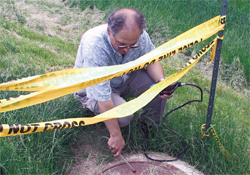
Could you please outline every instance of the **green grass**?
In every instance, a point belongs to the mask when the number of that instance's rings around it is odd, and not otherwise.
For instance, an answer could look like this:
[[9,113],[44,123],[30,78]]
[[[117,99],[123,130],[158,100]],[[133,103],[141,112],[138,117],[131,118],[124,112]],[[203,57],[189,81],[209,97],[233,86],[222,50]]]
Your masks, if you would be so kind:
[[[250,174],[249,148],[250,142],[250,127],[249,93],[246,88],[242,87],[242,93],[237,92],[229,86],[225,86],[225,82],[219,81],[217,86],[212,120],[212,124],[218,135],[221,143],[233,157],[232,162],[225,157],[214,137],[210,136],[208,140],[201,138],[200,126],[206,122],[206,115],[208,103],[211,79],[205,77],[203,72],[193,68],[179,81],[198,85],[204,90],[204,99],[202,103],[193,103],[178,110],[168,116],[162,127],[158,128],[159,132],[155,137],[148,140],[149,147],[148,151],[166,152],[174,156],[179,156],[182,151],[182,147],[180,139],[170,132],[167,128],[173,129],[183,137],[187,144],[187,151],[182,159],[206,174]],[[5,0],[10,4],[9,11],[14,10],[18,19],[13,21],[0,13],[0,83],[20,78],[72,67],[77,50],[78,44],[71,40],[66,40],[56,36],[50,36],[43,33],[43,29],[39,30],[33,30],[24,25],[28,22],[25,15],[16,8],[11,8],[14,1]],[[27,135],[0,138],[0,166],[6,174],[67,174],[76,161],[73,148],[78,148],[87,143],[94,147],[98,142],[98,138],[104,133],[98,131],[98,127],[103,125],[98,123],[97,125],[31,134]],[[221,1],[189,1],[148,1],[144,4],[137,0],[125,1],[77,1],[64,1],[66,7],[78,7],[84,10],[87,6],[100,8],[107,14],[117,7],[138,7],[146,16],[148,23],[148,30],[154,42],[158,45],[199,24],[219,14],[220,14]],[[229,65],[235,57],[239,57],[240,62],[235,66],[244,66],[245,76],[249,75],[249,63],[248,59],[249,53],[249,41],[247,36],[249,29],[249,1],[229,1],[228,18],[228,23],[225,30],[225,38],[223,42],[222,57],[222,62]],[[80,108],[80,103],[71,95],[70,95],[41,104],[0,114],[0,120],[2,124],[10,124],[17,123],[22,124],[49,121],[58,119],[91,116],[88,112]],[[168,102],[166,112],[181,105],[187,101],[200,98],[199,91],[189,87],[182,87],[177,89],[173,97]],[[129,153],[142,151],[144,139],[137,125],[138,120],[135,116],[131,124],[131,133],[129,144],[124,148],[124,152]],[[183,65],[183,60],[194,51],[198,51],[204,44],[190,49],[183,54],[179,54],[177,58],[170,58],[162,62],[167,75],[174,73]],[[39,6],[52,14],[63,6],[49,2],[39,2]],[[25,92],[12,92],[0,91],[0,99],[16,96]],[[111,155],[101,151],[98,157],[99,163],[112,159]],[[226,80],[234,74],[219,75]],[[122,131],[126,139],[128,129],[126,126]],[[92,26],[85,23],[81,30]],[[82,152],[83,156],[88,158],[89,152]],[[38,2],[29,0],[30,5]],[[69,23],[64,15],[64,22]],[[219,74],[226,72],[222,70]]]

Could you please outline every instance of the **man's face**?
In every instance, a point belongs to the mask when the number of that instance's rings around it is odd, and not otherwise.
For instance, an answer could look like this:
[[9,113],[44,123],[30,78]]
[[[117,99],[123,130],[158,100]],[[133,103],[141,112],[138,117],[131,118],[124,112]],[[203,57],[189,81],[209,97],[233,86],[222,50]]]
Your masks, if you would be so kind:
[[[134,46],[138,46],[136,44],[138,41],[141,34],[141,30],[138,28],[132,31],[129,31],[125,29],[119,31],[114,37],[111,33],[108,28],[108,33],[110,37],[110,40],[115,50],[119,53],[124,56],[125,54],[129,52],[132,47],[132,50]],[[126,46],[128,46],[124,48],[120,48],[118,47],[123,47]]]

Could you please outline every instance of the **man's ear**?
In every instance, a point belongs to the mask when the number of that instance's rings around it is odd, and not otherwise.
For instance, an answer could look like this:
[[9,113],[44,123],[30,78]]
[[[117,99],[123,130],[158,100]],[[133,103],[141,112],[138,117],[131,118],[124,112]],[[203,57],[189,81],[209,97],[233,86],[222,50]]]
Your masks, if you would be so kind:
[[110,37],[111,35],[111,33],[108,27],[107,28],[107,32]]

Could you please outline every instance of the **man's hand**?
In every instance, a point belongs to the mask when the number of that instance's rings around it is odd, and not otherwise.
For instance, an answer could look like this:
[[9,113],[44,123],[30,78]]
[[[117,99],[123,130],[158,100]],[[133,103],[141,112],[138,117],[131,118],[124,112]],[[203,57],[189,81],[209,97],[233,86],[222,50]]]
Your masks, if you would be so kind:
[[108,144],[110,148],[112,151],[112,153],[115,153],[114,157],[116,157],[120,156],[120,155],[125,144],[125,142],[122,136],[123,135],[120,135],[116,136],[111,136],[108,142]]
[[159,95],[160,98],[165,99],[170,99],[173,95],[174,94],[168,95],[166,93],[170,94],[172,92],[170,91],[163,91],[164,94],[163,95]]
[[162,91],[160,93],[160,98],[164,99],[168,99],[172,97],[173,96],[173,92],[178,88],[176,87],[180,87],[181,85],[181,83],[180,83],[176,81],[176,82],[173,83],[167,87]]
[[[112,153],[116,153],[115,154],[114,156],[116,157],[120,156],[120,155],[125,144],[125,142],[122,136],[120,128],[118,124],[118,120],[116,119],[109,119],[111,120],[104,121],[104,122],[106,126],[109,131],[110,135],[110,138],[108,142],[109,147],[112,149]],[[101,113],[102,113],[111,109],[114,108],[114,105],[112,100],[107,101],[103,102],[98,101],[99,108]]]
[[[157,83],[158,83],[158,80],[165,77],[164,75],[164,71],[162,66],[160,62],[156,62],[156,63],[150,65],[146,68],[147,72],[152,79]],[[163,99],[168,99],[172,97],[173,95],[174,94],[169,95],[165,94],[161,95],[160,93],[159,97]],[[163,90],[164,93],[171,93],[171,91],[165,91]]]

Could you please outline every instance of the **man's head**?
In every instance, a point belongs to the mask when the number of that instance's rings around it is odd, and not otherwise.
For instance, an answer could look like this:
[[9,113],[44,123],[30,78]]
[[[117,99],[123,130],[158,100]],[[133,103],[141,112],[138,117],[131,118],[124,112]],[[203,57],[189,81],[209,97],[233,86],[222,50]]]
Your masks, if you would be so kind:
[[120,30],[125,29],[131,29],[135,27],[137,27],[141,30],[141,34],[145,28],[146,30],[146,22],[144,16],[139,10],[132,8],[122,8],[120,9],[115,10],[108,15],[108,17],[107,21],[109,29],[112,35],[115,36]]
[[108,33],[110,37],[111,42],[113,46],[120,54],[124,55],[129,52],[130,48],[134,48],[139,46],[136,44],[141,34],[146,27],[146,22],[142,13],[136,9],[122,8],[123,9],[118,9],[114,11],[109,14],[107,22],[108,22]]

